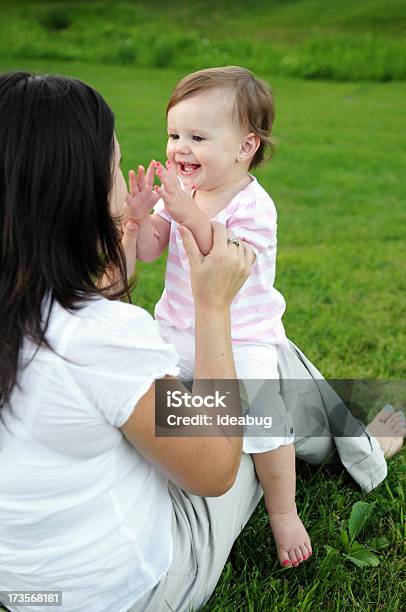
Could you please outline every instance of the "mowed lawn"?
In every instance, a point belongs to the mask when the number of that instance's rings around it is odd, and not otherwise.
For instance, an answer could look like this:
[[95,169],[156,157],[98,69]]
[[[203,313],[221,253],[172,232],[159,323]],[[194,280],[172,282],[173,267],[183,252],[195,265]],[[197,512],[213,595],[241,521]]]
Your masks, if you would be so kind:
[[[270,80],[275,95],[276,115],[274,134],[278,142],[278,151],[273,161],[255,173],[275,200],[279,212],[277,277],[276,285],[286,298],[287,308],[284,320],[289,337],[305,351],[326,376],[340,378],[404,378],[406,370],[406,337],[404,323],[406,278],[405,271],[406,188],[403,173],[406,161],[406,133],[404,122],[406,83],[388,84],[312,82],[260,75]],[[140,163],[147,164],[152,157],[164,161],[166,137],[164,109],[171,89],[182,74],[174,71],[66,63],[13,63],[0,62],[3,69],[25,66],[39,70],[64,73],[82,78],[100,90],[116,112],[118,137],[121,143],[124,171]],[[139,285],[135,293],[136,302],[152,311],[162,289],[164,263],[163,259],[157,263],[139,266]]]
[[[406,83],[344,83],[300,81],[263,74],[272,83],[277,109],[274,133],[279,149],[273,161],[256,173],[278,207],[278,254],[276,286],[288,301],[284,322],[289,337],[309,356],[327,378],[406,378],[405,295],[406,228],[404,167],[406,161],[404,120]],[[377,491],[365,497],[346,475],[339,470],[332,479],[326,471],[299,465],[298,488],[298,507],[312,538],[314,556],[297,570],[279,569],[264,508],[260,506],[234,548],[230,560],[207,610],[360,610],[400,610],[404,594],[405,551],[404,498],[403,487],[405,469],[404,454],[391,461],[388,479]],[[164,161],[166,136],[164,110],[170,92],[181,72],[69,63],[1,61],[0,70],[23,68],[39,71],[56,72],[78,77],[98,88],[117,114],[117,134],[122,147],[124,171],[155,158]],[[340,549],[340,530],[355,501],[362,499],[375,504],[373,517],[359,541],[384,534],[391,543],[379,553],[380,566],[363,569],[355,567],[341,555],[333,564],[328,561],[328,546]],[[134,301],[151,312],[163,288],[164,257],[152,264],[139,264]]]

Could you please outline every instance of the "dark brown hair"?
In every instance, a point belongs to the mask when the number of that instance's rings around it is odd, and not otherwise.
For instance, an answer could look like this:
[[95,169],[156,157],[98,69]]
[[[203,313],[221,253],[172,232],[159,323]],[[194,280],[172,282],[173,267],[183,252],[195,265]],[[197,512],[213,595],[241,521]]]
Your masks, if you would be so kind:
[[[128,290],[124,253],[120,244],[121,232],[110,215],[109,196],[111,190],[114,147],[114,115],[99,93],[79,80],[58,76],[37,76],[24,72],[0,74],[0,408],[9,402],[11,392],[18,381],[20,349],[26,337],[38,347],[44,344],[50,348],[46,336],[52,306],[56,300],[65,309],[75,309],[92,296],[111,292],[112,287],[97,288],[97,280],[105,270],[116,270],[121,290],[109,297],[117,297]],[[49,309],[44,312],[45,302]]]
[[[172,93],[166,109],[166,114],[173,107],[184,99],[205,91],[219,89],[226,89],[234,92],[234,112],[241,127],[258,135],[261,142],[250,164],[249,169],[257,168],[265,159],[269,159],[273,154],[275,147],[274,141],[270,136],[275,115],[275,111],[272,93],[267,83],[256,77],[250,70],[236,66],[228,66],[201,70],[188,75],[178,82]],[[270,152],[266,158],[266,150]]]

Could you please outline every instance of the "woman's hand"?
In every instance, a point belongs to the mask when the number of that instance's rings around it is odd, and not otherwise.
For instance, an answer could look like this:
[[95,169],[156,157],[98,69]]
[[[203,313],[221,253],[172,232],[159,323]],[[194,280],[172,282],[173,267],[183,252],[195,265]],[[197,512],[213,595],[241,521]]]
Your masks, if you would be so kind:
[[178,226],[186,253],[189,259],[192,288],[196,305],[218,310],[229,308],[233,299],[248,277],[255,258],[253,250],[241,240],[239,246],[226,240],[234,235],[223,225],[212,221],[213,231],[213,248],[207,256],[202,255],[190,230],[183,226]]
[[129,193],[126,200],[126,204],[124,212],[124,223],[128,221],[139,223],[150,216],[151,210],[157,202],[160,196],[153,188],[155,167],[156,162],[153,159],[150,163],[146,172],[143,166],[139,165],[137,175],[131,169],[129,173]]
[[196,205],[189,192],[185,191],[182,187],[177,176],[176,166],[169,161],[166,161],[166,168],[158,162],[155,162],[156,169],[156,173],[162,183],[161,187],[155,187],[156,194],[163,198],[165,204],[165,208],[175,222],[181,224],[185,223],[188,216]]

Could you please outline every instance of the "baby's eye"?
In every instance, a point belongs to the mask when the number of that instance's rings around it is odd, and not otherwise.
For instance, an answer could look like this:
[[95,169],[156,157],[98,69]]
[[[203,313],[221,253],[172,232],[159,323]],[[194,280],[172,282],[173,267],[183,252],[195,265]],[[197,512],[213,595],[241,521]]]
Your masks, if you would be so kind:
[[192,137],[194,141],[201,142],[205,140],[206,139],[200,136],[195,135],[195,136]]
[[169,139],[175,140],[179,139],[179,135],[175,133],[169,133]]

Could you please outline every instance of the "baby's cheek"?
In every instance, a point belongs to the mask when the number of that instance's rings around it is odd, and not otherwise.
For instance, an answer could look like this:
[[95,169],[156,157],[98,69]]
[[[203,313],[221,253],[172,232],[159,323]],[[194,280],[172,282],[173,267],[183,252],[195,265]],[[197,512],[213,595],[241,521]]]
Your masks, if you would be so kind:
[[168,143],[166,149],[166,155],[168,160],[174,161],[175,157],[175,148],[173,144],[169,142]]

